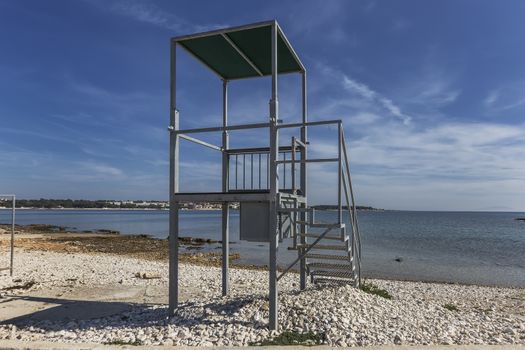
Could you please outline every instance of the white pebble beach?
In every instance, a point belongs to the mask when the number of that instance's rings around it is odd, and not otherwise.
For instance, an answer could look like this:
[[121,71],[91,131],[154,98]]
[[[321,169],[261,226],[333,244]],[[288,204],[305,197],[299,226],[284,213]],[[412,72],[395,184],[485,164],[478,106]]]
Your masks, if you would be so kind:
[[[525,289],[382,280],[366,280],[391,293],[392,299],[366,293],[350,286],[309,284],[307,291],[298,292],[298,275],[290,273],[280,281],[279,331],[310,332],[324,335],[324,343],[333,346],[352,346],[394,344],[525,344]],[[231,269],[231,292],[229,297],[221,297],[220,268],[180,264],[180,289],[182,294],[187,292],[188,298],[182,302],[176,316],[170,320],[166,318],[167,306],[162,303],[146,304],[133,302],[126,311],[103,317],[84,320],[64,319],[46,320],[27,318],[22,325],[15,326],[7,321],[0,325],[0,339],[16,339],[24,341],[93,342],[109,344],[177,345],[204,346],[221,345],[244,346],[272,338],[278,334],[267,330],[268,305],[266,299],[268,287],[267,273],[261,270]],[[168,262],[151,261],[106,254],[94,254],[23,251],[16,254],[15,276],[11,277],[4,271],[0,276],[0,302],[58,288],[73,290],[89,287],[112,286],[124,290],[138,286],[147,286],[167,293]],[[35,282],[27,290],[8,287],[25,285],[29,282]],[[137,273],[146,273],[158,278],[138,278]],[[0,267],[9,261],[5,253],[0,258]],[[445,309],[446,304],[454,305],[458,310]]]

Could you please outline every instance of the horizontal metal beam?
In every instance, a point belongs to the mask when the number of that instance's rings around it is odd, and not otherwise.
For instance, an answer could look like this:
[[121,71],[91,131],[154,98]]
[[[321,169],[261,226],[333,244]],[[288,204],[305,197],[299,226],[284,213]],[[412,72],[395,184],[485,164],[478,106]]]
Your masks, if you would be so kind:
[[220,34],[237,52],[259,75],[259,76],[263,76],[263,74],[259,69],[244,53],[225,33]]
[[269,123],[256,123],[254,124],[248,124],[236,125],[221,127],[198,128],[181,130],[170,130],[170,131],[180,135],[181,134],[197,133],[226,131],[239,130],[249,129],[264,128],[271,126]]
[[301,67],[302,72],[306,72],[306,69],[296,52],[280,27],[278,23],[276,23],[278,32],[282,39],[285,44],[289,50],[299,66]]
[[343,120],[327,120],[323,121],[317,121],[302,123],[281,124],[277,125],[277,128],[294,128],[308,126],[328,125],[329,124],[341,124]]
[[[228,81],[235,81],[251,79],[256,78],[262,78],[259,76],[253,75],[255,76],[245,76],[241,77],[229,78]],[[299,71],[294,70],[290,71],[282,71],[278,73],[279,76],[291,74],[295,74],[302,73]],[[263,77],[271,77],[271,74],[264,74]]]
[[[246,148],[230,149],[226,150],[227,153],[232,155],[247,154],[267,153],[270,151],[269,147],[258,147],[254,148]],[[291,152],[293,147],[289,146],[280,146],[279,148],[279,152],[282,153],[287,152]],[[301,152],[300,148],[296,148],[296,151]]]
[[338,162],[339,160],[339,158],[322,158],[320,159],[316,159],[296,160],[280,160],[276,161],[277,164],[281,164],[300,163],[311,163],[330,162]]
[[223,150],[223,148],[206,142],[189,136],[182,134],[183,135],[179,135],[179,137],[187,140],[194,143],[207,147],[212,149],[217,150],[222,152]]
[[246,193],[235,192],[237,193],[228,192],[222,193],[223,192],[201,193],[174,193],[174,202],[233,202],[256,201],[266,201],[270,200],[270,196],[269,191],[260,191],[262,192]]
[[219,35],[225,33],[243,30],[273,25],[272,24],[276,21],[272,20],[270,21],[266,21],[254,23],[246,25],[239,26],[227,28],[218,29],[205,32],[198,33],[187,35],[178,36],[171,39],[173,41],[180,41],[197,38],[215,35]]

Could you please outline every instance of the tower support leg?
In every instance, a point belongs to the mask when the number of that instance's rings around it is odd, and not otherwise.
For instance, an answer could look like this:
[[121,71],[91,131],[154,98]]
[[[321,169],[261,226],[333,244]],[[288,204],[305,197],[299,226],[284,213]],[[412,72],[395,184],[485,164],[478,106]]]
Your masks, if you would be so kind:
[[229,290],[229,205],[227,202],[222,204],[222,295],[225,296],[228,294]]
[[278,294],[277,271],[277,261],[278,243],[277,226],[276,203],[271,201],[270,206],[270,213],[271,217],[270,234],[269,273],[269,330],[278,330]]
[[169,246],[169,307],[168,312],[170,317],[174,315],[175,310],[178,306],[178,235],[179,231],[178,218],[178,203],[172,203],[170,206],[170,223]]
[[[306,288],[307,281],[306,264],[306,258],[303,257],[300,261],[300,290],[305,290]],[[306,221],[306,213],[301,211],[300,215],[300,219],[303,223],[304,222]],[[301,234],[300,243],[303,245],[305,245],[307,241],[305,236]],[[302,233],[306,233],[306,225],[302,224],[300,226],[300,232]],[[306,204],[301,204],[301,207],[306,208]]]

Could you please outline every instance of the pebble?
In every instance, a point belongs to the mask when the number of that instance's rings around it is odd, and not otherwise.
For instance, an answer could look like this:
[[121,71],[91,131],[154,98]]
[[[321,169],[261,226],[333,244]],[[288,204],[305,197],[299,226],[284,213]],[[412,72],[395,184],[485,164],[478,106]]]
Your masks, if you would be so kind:
[[[297,275],[289,274],[280,280],[280,331],[312,332],[325,335],[325,344],[333,346],[372,346],[392,344],[414,345],[443,344],[525,344],[525,295],[523,289],[471,286],[433,283],[369,280],[394,296],[392,300],[365,293],[349,286],[333,285],[309,285],[305,291],[297,293]],[[231,269],[231,296],[221,297],[220,268],[180,264],[180,288],[197,287],[203,296],[181,303],[174,318],[168,321],[166,305],[134,305],[131,309],[119,314],[97,319],[46,321],[32,320],[22,327],[6,324],[0,325],[0,339],[20,339],[24,341],[49,340],[67,342],[113,342],[148,345],[206,346],[244,346],[277,336],[280,332],[268,331],[267,326],[269,311],[267,296],[268,274],[261,270]],[[79,286],[122,285],[123,287],[137,285],[157,285],[167,289],[168,263],[107,255],[98,255],[95,260],[92,255],[45,252],[19,252],[17,256],[17,281],[0,275],[0,289],[30,281],[36,282],[29,291],[64,285],[65,279],[70,284]],[[454,304],[458,311],[444,309],[444,304]],[[11,294],[29,292],[13,290]],[[4,258],[0,255],[0,266]]]

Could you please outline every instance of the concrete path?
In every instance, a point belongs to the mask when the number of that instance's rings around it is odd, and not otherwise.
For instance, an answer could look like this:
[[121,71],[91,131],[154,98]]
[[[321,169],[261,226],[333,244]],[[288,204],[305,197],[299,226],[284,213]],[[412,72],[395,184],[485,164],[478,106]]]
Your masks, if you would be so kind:
[[0,323],[8,323],[22,325],[25,320],[55,320],[64,319],[85,320],[104,317],[123,312],[130,308],[132,303],[149,304],[161,304],[167,302],[166,290],[157,286],[143,286],[101,285],[99,286],[81,287],[77,286],[73,288],[59,287],[43,290],[38,290],[16,295],[4,295],[0,300]]

